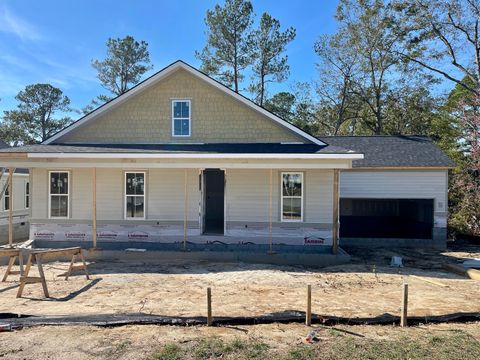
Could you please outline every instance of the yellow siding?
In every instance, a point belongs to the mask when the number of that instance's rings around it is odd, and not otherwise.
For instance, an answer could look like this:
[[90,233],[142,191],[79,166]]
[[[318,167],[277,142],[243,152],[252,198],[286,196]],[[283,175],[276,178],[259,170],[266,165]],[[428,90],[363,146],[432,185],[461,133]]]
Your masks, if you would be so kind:
[[[273,142],[305,141],[304,139],[243,104],[229,95],[201,80],[186,71],[181,69],[151,87],[129,99],[124,103],[107,112],[91,122],[59,139],[58,143],[78,143],[82,142],[105,143],[165,143],[169,142],[182,143],[195,142],[218,143]],[[172,137],[171,116],[171,105],[172,99],[190,99],[192,108],[191,137]]]

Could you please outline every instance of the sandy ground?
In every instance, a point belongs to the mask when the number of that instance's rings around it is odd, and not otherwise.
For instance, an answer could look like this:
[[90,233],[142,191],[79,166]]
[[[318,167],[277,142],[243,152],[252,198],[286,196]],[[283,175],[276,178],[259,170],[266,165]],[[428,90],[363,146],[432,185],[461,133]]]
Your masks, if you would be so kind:
[[442,336],[462,332],[470,335],[480,342],[480,324],[445,324],[403,328],[391,326],[340,326],[332,327],[314,326],[310,328],[300,324],[279,324],[231,327],[216,327],[210,328],[202,326],[190,327],[162,326],[129,326],[114,328],[102,328],[85,326],[53,327],[37,327],[14,332],[0,334],[0,358],[5,359],[46,359],[65,360],[88,359],[143,359],[155,353],[168,343],[183,344],[200,339],[212,337],[220,337],[225,341],[231,341],[235,339],[260,341],[281,352],[288,350],[291,345],[301,344],[309,331],[314,329],[320,341],[317,346],[321,346],[327,342],[336,342],[340,336],[360,337],[366,340],[390,340],[420,337],[430,335]]
[[[444,287],[409,277],[409,315],[423,316],[480,311],[480,304],[477,300],[480,292],[480,282],[463,278],[440,269],[442,262],[471,257],[480,257],[480,248],[456,249],[444,253],[403,251],[406,267],[399,269],[388,267],[391,255],[399,252],[352,251],[353,260],[352,264],[320,269],[238,263],[184,262],[171,260],[168,264],[140,261],[101,261],[88,264],[92,279],[87,281],[80,271],[66,282],[63,276],[69,263],[57,262],[44,264],[51,299],[44,299],[40,284],[26,285],[23,298],[17,299],[18,276],[11,276],[6,283],[0,283],[0,313],[48,315],[144,312],[150,314],[174,316],[206,316],[206,287],[212,287],[213,316],[248,316],[288,310],[305,310],[305,297],[307,284],[312,285],[312,311],[317,314],[350,317],[378,316],[385,313],[400,314],[402,284],[406,276],[413,274],[442,283]],[[6,270],[4,265],[0,270],[0,275]]]

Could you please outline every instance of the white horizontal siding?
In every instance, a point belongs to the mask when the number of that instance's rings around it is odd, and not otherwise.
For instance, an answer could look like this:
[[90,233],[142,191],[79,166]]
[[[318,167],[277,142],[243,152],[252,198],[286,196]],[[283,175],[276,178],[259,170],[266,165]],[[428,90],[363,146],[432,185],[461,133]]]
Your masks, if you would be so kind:
[[[92,219],[92,211],[93,195],[92,191],[93,187],[93,169],[73,169],[70,173],[71,179],[70,183],[71,187],[70,201],[71,219]],[[97,190],[97,197],[98,195],[98,188]]]
[[305,172],[305,195],[304,199],[305,215],[305,221],[311,223],[331,223],[333,218],[333,170],[309,170]]
[[[227,187],[226,191],[227,213],[227,221],[264,222],[269,222],[269,205],[270,171],[262,169],[258,170],[249,169],[245,170],[236,169],[234,170],[227,170]],[[304,222],[315,223],[331,223],[332,219],[333,195],[332,191],[333,187],[333,170],[296,170],[304,173]],[[273,196],[272,200],[273,212],[273,221],[276,222],[280,221],[280,183],[281,171],[274,170],[273,173]]]
[[[227,221],[265,222],[269,222],[269,207],[270,171],[262,169],[257,170],[253,169],[243,170],[235,169],[233,170],[227,170],[226,203],[226,209]],[[273,221],[279,221],[278,199],[279,189],[279,171],[273,171]]]
[[423,199],[435,199],[435,211],[440,212],[446,211],[447,199],[447,172],[443,170],[430,171],[426,170],[399,170],[395,171],[379,170],[354,171],[342,171],[340,182],[340,196],[343,198],[400,198]]
[[[13,210],[17,213],[21,212],[26,214],[28,211],[25,207],[25,188],[26,184],[29,180],[29,174],[14,174],[12,183],[13,189]],[[8,216],[8,210],[4,210],[5,208],[5,194],[0,199],[0,216]],[[9,174],[5,174],[1,177],[0,184],[0,190],[8,183]]]
[[[185,193],[185,170],[177,169],[151,169],[149,172],[147,188],[148,206],[147,217],[151,220],[163,220],[184,221]],[[187,171],[188,221],[198,221],[199,217],[199,201],[200,197],[199,184],[199,174],[198,170],[191,169]]]
[[97,194],[97,220],[120,220],[124,218],[124,172],[120,169],[97,169],[97,176],[96,180],[97,186],[96,190]]
[[32,179],[32,191],[31,208],[32,218],[37,219],[44,219],[48,218],[48,169],[34,168],[31,173]]

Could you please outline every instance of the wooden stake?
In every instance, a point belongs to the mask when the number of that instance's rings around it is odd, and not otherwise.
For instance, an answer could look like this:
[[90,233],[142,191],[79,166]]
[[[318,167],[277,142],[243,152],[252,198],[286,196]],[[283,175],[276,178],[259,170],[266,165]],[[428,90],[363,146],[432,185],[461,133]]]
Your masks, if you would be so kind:
[[96,197],[97,199],[96,192],[96,168],[93,168],[92,181],[93,192],[92,211],[92,217],[93,215],[92,224],[92,232],[93,248],[96,249],[97,247],[97,208]]
[[402,306],[401,323],[401,327],[406,327],[407,325],[408,302],[408,284],[409,283],[405,282],[403,284],[403,291]]
[[8,184],[9,198],[9,208],[8,221],[9,221],[8,225],[8,229],[9,233],[8,232],[9,246],[13,248],[13,177],[14,169],[10,167],[9,172]]
[[187,169],[185,169],[184,174],[184,230],[183,247],[183,251],[187,250],[186,244],[187,238],[187,226],[188,214],[187,216],[188,208],[188,199],[187,182],[188,178],[187,177]]
[[338,238],[339,216],[339,170],[334,168],[334,173],[333,196],[333,218],[332,239],[333,243],[332,246],[332,250],[333,254],[337,254],[338,250]]
[[269,194],[269,253],[273,255],[273,246],[272,231],[273,211],[273,169],[270,169],[270,173]]
[[311,325],[311,285],[307,285],[307,300],[306,319],[306,325],[309,326]]
[[213,321],[212,314],[211,294],[211,289],[209,286],[207,289],[207,326],[212,326]]

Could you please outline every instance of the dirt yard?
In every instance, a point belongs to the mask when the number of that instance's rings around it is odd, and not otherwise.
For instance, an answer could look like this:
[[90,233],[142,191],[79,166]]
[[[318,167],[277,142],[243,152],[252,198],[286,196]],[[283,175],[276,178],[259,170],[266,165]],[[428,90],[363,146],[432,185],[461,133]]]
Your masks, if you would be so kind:
[[[405,278],[410,283],[409,316],[424,316],[463,312],[480,312],[479,294],[480,282],[460,277],[442,270],[442,262],[456,263],[466,258],[480,258],[480,249],[476,247],[456,247],[446,252],[401,250],[396,251],[347,249],[353,258],[351,264],[320,269],[283,266],[174,261],[163,263],[140,261],[101,261],[89,263],[90,281],[79,272],[65,282],[64,275],[69,263],[55,262],[44,264],[51,299],[44,299],[40,284],[27,285],[22,299],[15,298],[18,287],[18,275],[11,276],[6,283],[0,283],[0,314],[58,315],[136,313],[176,316],[206,316],[206,287],[212,287],[213,316],[249,316],[289,310],[305,310],[306,285],[312,285],[312,310],[316,314],[347,317],[372,317],[387,313],[399,315],[401,303],[401,286]],[[402,328],[395,326],[329,326],[315,325],[309,328],[301,324],[282,324],[214,327],[196,326],[185,327],[144,325],[107,328],[88,326],[38,326],[17,331],[0,333],[0,358],[11,359],[191,359],[313,359],[370,358],[426,358],[433,354],[438,359],[477,359],[480,355],[480,323],[453,323]],[[392,255],[401,255],[404,260],[405,268],[390,268],[389,262]],[[316,331],[319,342],[313,345],[304,344],[304,338],[312,328]],[[432,284],[421,279],[430,279],[438,284]],[[0,275],[7,267],[0,266]]]
[[[69,263],[56,262],[44,264],[51,299],[44,299],[41,284],[30,284],[25,287],[23,298],[17,299],[18,276],[11,276],[6,283],[0,283],[0,313],[39,315],[95,314],[116,313],[141,313],[172,316],[206,316],[206,287],[212,287],[213,316],[249,316],[289,310],[305,310],[305,297],[307,284],[312,284],[312,311],[316,314],[347,317],[370,317],[388,313],[395,315],[400,314],[402,284],[406,276],[415,275],[444,285],[434,284],[409,276],[409,316],[439,315],[460,312],[480,312],[480,303],[476,300],[480,291],[480,282],[466,279],[442,270],[441,264],[448,261],[453,263],[462,258],[480,257],[479,248],[462,248],[443,253],[404,251],[364,251],[352,250],[353,260],[351,264],[320,269],[238,263],[181,262],[172,260],[168,263],[160,263],[140,261],[100,261],[88,264],[92,280],[88,280],[79,272],[67,281],[63,277]],[[398,269],[389,267],[390,256],[397,253],[404,257],[405,267]],[[6,270],[4,265],[0,270],[1,275]]]
[[[332,327],[314,326],[310,328],[300,324],[278,324],[232,327],[207,327],[203,326],[189,327],[165,326],[128,326],[113,328],[102,328],[86,326],[69,326],[37,327],[9,333],[0,333],[0,359],[46,359],[63,360],[106,359],[118,360],[137,359],[240,359],[277,359],[288,360],[311,359],[390,359],[425,359],[430,358],[450,360],[476,360],[480,355],[480,324],[476,324],[446,324],[401,328],[394,326],[338,326]],[[304,340],[308,332],[313,329],[316,333],[319,343],[305,344]]]

